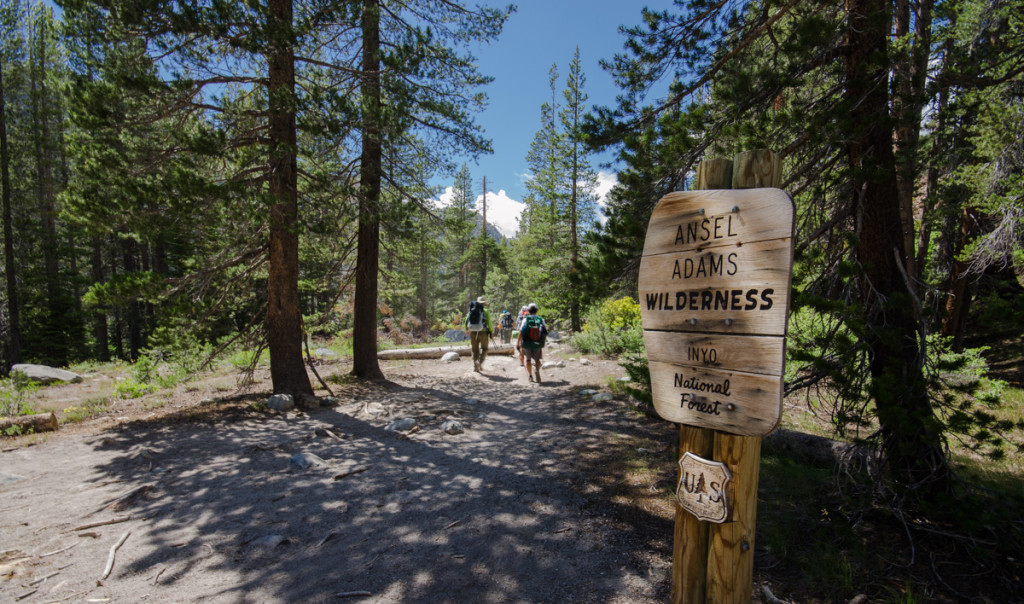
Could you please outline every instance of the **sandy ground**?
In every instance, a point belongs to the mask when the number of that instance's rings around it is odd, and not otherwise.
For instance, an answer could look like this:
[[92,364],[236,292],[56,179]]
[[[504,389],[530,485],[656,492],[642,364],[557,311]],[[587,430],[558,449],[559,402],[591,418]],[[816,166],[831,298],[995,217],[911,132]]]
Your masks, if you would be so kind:
[[[308,412],[271,413],[252,407],[269,394],[265,372],[255,391],[234,393],[214,384],[194,384],[160,403],[120,402],[108,414],[25,443],[0,442],[0,602],[660,602],[668,599],[672,536],[671,501],[673,427],[642,417],[625,401],[596,402],[579,391],[625,374],[613,361],[595,360],[589,367],[566,357],[566,368],[547,370],[543,385],[529,384],[516,358],[491,357],[483,374],[474,374],[466,357],[453,365],[431,360],[382,362],[388,383],[332,385],[339,404]],[[52,400],[71,405],[105,376],[91,376],[84,384],[45,389]],[[290,465],[290,457],[304,453],[317,455],[324,463],[301,471]],[[384,430],[391,421],[414,417],[418,426],[408,434]],[[442,422],[460,420],[466,432],[452,436],[441,431]],[[343,362],[319,366],[322,377],[348,371]]]

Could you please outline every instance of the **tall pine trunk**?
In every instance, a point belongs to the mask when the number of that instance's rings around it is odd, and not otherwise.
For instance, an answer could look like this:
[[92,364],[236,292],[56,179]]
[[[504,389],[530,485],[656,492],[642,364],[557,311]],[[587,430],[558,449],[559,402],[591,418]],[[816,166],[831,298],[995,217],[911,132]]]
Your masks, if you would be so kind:
[[429,326],[427,322],[428,307],[427,254],[425,225],[429,219],[426,210],[421,210],[420,229],[420,252],[418,260],[419,264],[418,317],[420,319],[422,328],[424,332],[429,332]]
[[[580,176],[579,161],[579,142],[574,139],[572,158],[572,184],[569,208],[570,254],[569,276],[570,298],[570,327],[575,332],[582,331],[580,312],[580,295],[579,258],[579,245],[577,233],[578,211],[578,193]],[[578,125],[578,117],[574,112],[574,132]]]
[[920,132],[924,104],[927,64],[931,51],[931,28],[932,0],[921,0],[916,3],[917,10],[913,20],[910,0],[896,0],[894,26],[897,38],[912,38],[913,42],[906,54],[896,58],[893,88],[895,95],[894,105],[896,121],[895,138],[897,157],[897,183],[901,216],[903,224],[904,252],[908,274],[915,278],[911,281],[916,292],[916,281],[922,273],[915,256],[914,203],[917,181]]
[[[98,361],[110,361],[108,333],[108,317],[104,311],[95,311],[93,315],[93,335],[95,343],[95,354]],[[91,268],[91,275],[94,283],[102,283],[104,279],[102,244],[102,238],[94,237],[92,243]]]
[[52,144],[50,140],[50,118],[49,93],[46,84],[47,60],[47,20],[41,15],[36,22],[34,53],[30,53],[31,60],[30,73],[32,99],[32,112],[37,194],[42,242],[41,247],[44,275],[46,312],[44,321],[46,342],[42,346],[47,362],[57,365],[66,365],[68,355],[67,334],[65,328],[66,315],[70,309],[62,306],[63,294],[59,272],[55,198],[53,170]]
[[361,23],[363,41],[362,76],[363,131],[361,155],[357,252],[353,317],[353,364],[352,375],[365,379],[384,379],[377,358],[377,303],[380,215],[379,211],[382,173],[382,150],[380,124],[380,9],[376,0],[363,0]]
[[268,52],[270,164],[269,191],[271,197],[268,286],[268,302],[266,328],[270,357],[272,386],[275,393],[312,394],[312,388],[302,358],[302,329],[298,287],[298,244],[297,143],[296,125],[293,13],[292,0],[270,0],[268,6],[268,29],[270,38]]
[[865,309],[865,342],[869,349],[870,393],[877,407],[886,467],[895,484],[909,493],[927,494],[946,488],[950,474],[941,444],[941,427],[930,406],[923,370],[924,349],[918,303],[910,288],[906,262],[896,162],[893,150],[893,124],[889,114],[887,71],[878,58],[885,56],[892,20],[886,0],[846,0],[849,32],[846,71],[852,130],[847,150],[853,172],[855,215],[859,217],[857,257],[864,271],[861,299]]
[[[131,361],[137,360],[143,347],[143,334],[142,330],[143,310],[143,304],[136,300],[129,300],[124,308],[128,341],[128,354]],[[121,245],[123,268],[126,275],[139,272],[138,245],[133,239],[123,239]]]
[[14,253],[11,200],[10,165],[6,126],[5,90],[3,84],[3,62],[0,56],[0,185],[2,196],[3,241],[5,262],[6,291],[8,304],[7,313],[8,323],[4,357],[0,366],[0,374],[7,375],[11,365],[21,363],[20,313]]
[[946,300],[941,322],[940,332],[942,336],[952,338],[952,346],[954,351],[962,351],[966,323],[972,300],[970,277],[968,273],[969,262],[961,258],[962,252],[974,238],[978,217],[972,208],[966,207],[961,210],[959,223],[958,236],[951,239],[952,251],[950,255],[953,260],[946,287]]

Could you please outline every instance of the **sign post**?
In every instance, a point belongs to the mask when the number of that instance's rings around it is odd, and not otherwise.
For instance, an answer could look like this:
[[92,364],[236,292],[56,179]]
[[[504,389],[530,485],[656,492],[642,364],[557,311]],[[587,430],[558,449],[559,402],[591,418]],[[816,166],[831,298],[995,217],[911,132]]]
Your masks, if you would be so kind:
[[645,343],[649,359],[654,407],[663,418],[681,424],[680,443],[681,454],[673,565],[672,602],[750,602],[760,439],[781,420],[785,339],[791,280],[794,218],[794,204],[786,192],[773,188],[781,179],[781,161],[770,150],[739,154],[735,160],[705,160],[698,169],[698,190],[666,194],[652,213],[640,267],[639,292]]

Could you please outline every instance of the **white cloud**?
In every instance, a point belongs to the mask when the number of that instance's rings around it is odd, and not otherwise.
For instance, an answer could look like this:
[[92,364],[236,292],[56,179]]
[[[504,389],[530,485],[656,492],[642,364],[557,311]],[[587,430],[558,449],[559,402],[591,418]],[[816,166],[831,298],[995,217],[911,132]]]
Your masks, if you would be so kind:
[[[506,191],[502,189],[495,193],[488,190],[487,197],[487,204],[488,222],[497,228],[505,236],[510,238],[516,235],[518,228],[518,222],[526,204],[508,196]],[[598,172],[597,178],[598,182],[596,190],[598,210],[598,220],[603,224],[607,221],[603,210],[607,205],[608,195],[612,188],[618,184],[617,174],[608,172]],[[440,208],[447,207],[451,202],[454,188],[449,185],[434,203]],[[476,199],[477,211],[479,214],[483,200],[483,195],[478,195]]]
[[604,211],[608,204],[608,196],[612,188],[618,184],[617,178],[617,174],[605,172],[598,172],[597,176],[598,184],[596,190],[599,213],[598,219],[602,225],[606,222],[606,217]]
[[[504,190],[500,190],[496,193],[489,191],[487,195],[487,218],[489,223],[494,226],[505,236],[511,238],[517,233],[519,218],[525,207],[523,202],[510,198]],[[453,187],[448,186],[435,202],[438,208],[450,206],[453,195]],[[476,212],[480,213],[483,202],[483,195],[478,195],[476,199]]]
[[[488,222],[498,228],[505,237],[513,237],[518,230],[519,218],[526,205],[522,202],[508,197],[505,190],[499,190],[498,193],[488,192],[487,197],[487,216]],[[476,201],[478,212],[483,204],[483,196],[479,195]]]
[[453,186],[448,186],[440,196],[437,200],[432,200],[435,206],[439,208],[443,208],[448,207],[451,203],[453,195]]

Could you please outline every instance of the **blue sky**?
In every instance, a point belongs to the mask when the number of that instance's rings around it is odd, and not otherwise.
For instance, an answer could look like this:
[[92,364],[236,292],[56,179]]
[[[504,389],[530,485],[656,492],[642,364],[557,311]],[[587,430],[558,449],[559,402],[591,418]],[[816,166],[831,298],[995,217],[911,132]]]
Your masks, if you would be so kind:
[[[491,44],[475,50],[480,72],[496,79],[485,89],[490,99],[487,110],[475,118],[493,144],[494,154],[479,157],[479,164],[466,160],[478,193],[482,191],[482,178],[487,176],[489,222],[501,220],[501,214],[518,215],[516,208],[502,208],[503,204],[521,201],[525,195],[527,172],[526,156],[535,133],[540,128],[540,106],[551,99],[547,75],[552,64],[557,62],[560,78],[557,86],[559,103],[568,66],[578,44],[580,51],[588,105],[613,106],[617,90],[609,74],[599,67],[599,60],[610,58],[622,51],[625,37],[617,31],[620,25],[639,24],[643,5],[659,11],[671,7],[673,0],[649,0],[634,3],[630,0],[522,0],[508,21],[500,37]],[[599,163],[610,160],[610,154],[592,158],[594,167],[605,172],[605,184],[610,185],[614,169],[600,168]],[[515,228],[498,222],[497,226],[508,235]],[[486,0],[482,5],[501,6],[509,3]]]

